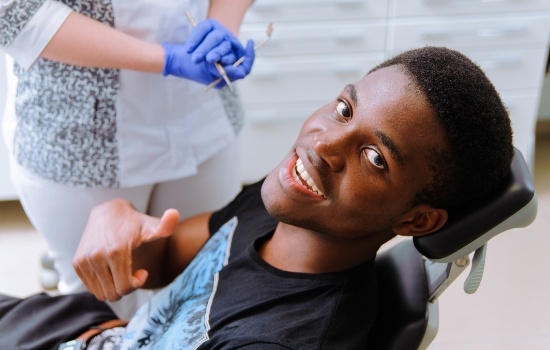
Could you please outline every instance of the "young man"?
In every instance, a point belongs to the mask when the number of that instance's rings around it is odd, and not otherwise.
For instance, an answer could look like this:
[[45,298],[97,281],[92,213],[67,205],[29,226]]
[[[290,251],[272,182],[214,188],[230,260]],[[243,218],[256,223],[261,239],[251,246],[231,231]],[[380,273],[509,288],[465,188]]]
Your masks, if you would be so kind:
[[[377,298],[373,261],[380,246],[396,235],[411,236],[433,234],[444,225],[453,208],[465,205],[495,188],[507,174],[513,153],[512,136],[509,118],[496,91],[480,69],[462,54],[443,48],[427,47],[406,52],[376,67],[360,81],[346,86],[337,98],[312,114],[304,124],[295,144],[282,162],[262,181],[246,187],[229,205],[214,213],[208,213],[180,222],[177,211],[169,210],[159,219],[138,213],[127,200],[113,200],[94,209],[74,261],[75,268],[90,292],[100,300],[115,300],[138,288],[157,288],[169,284],[137,312],[126,327],[110,330],[125,348],[243,349],[362,349],[366,347],[370,327],[376,314]],[[96,343],[106,337],[106,332],[92,341]]]

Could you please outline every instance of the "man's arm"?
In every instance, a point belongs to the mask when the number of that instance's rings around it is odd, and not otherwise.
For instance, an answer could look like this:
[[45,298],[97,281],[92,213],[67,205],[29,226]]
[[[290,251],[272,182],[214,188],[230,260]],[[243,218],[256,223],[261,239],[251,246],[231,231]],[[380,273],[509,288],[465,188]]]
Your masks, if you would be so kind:
[[74,258],[73,265],[77,273],[89,291],[99,299],[114,301],[139,288],[157,288],[167,284],[184,269],[209,238],[208,223],[210,212],[179,222],[179,213],[173,209],[167,210],[160,219],[140,213],[127,200],[117,199],[101,204],[92,210],[84,233]]

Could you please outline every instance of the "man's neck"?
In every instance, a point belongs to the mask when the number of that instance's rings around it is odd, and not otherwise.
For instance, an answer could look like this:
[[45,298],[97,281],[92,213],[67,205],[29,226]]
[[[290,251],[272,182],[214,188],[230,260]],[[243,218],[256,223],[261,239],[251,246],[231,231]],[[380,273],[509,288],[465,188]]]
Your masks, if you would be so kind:
[[388,239],[382,239],[384,242],[377,242],[381,239],[344,240],[324,238],[321,234],[283,223],[279,223],[272,237],[264,242],[260,248],[259,254],[269,264],[284,271],[306,273],[327,273],[347,270],[374,258],[379,247]]

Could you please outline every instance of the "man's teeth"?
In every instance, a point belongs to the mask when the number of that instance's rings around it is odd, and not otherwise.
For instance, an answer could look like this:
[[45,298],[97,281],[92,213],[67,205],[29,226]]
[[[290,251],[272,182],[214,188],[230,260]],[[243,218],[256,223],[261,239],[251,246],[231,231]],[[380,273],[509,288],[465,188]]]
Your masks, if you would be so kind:
[[298,158],[295,167],[293,174],[294,179],[299,183],[306,184],[309,189],[313,192],[321,196],[325,197],[324,195],[318,188],[311,177],[305,169],[302,162],[300,158]]

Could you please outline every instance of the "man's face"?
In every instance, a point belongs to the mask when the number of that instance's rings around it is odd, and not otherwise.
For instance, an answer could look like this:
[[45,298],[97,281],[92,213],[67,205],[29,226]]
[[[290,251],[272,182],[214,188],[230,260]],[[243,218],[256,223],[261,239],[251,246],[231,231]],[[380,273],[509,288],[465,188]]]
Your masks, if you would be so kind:
[[426,98],[399,66],[391,66],[371,73],[355,84],[346,86],[337,99],[317,110],[305,122],[291,151],[273,172],[269,174],[262,189],[262,197],[270,214],[283,222],[334,237],[356,239],[379,232],[390,232],[392,228],[411,208],[410,204],[415,194],[431,182],[427,158],[434,148],[444,147],[444,132]]

